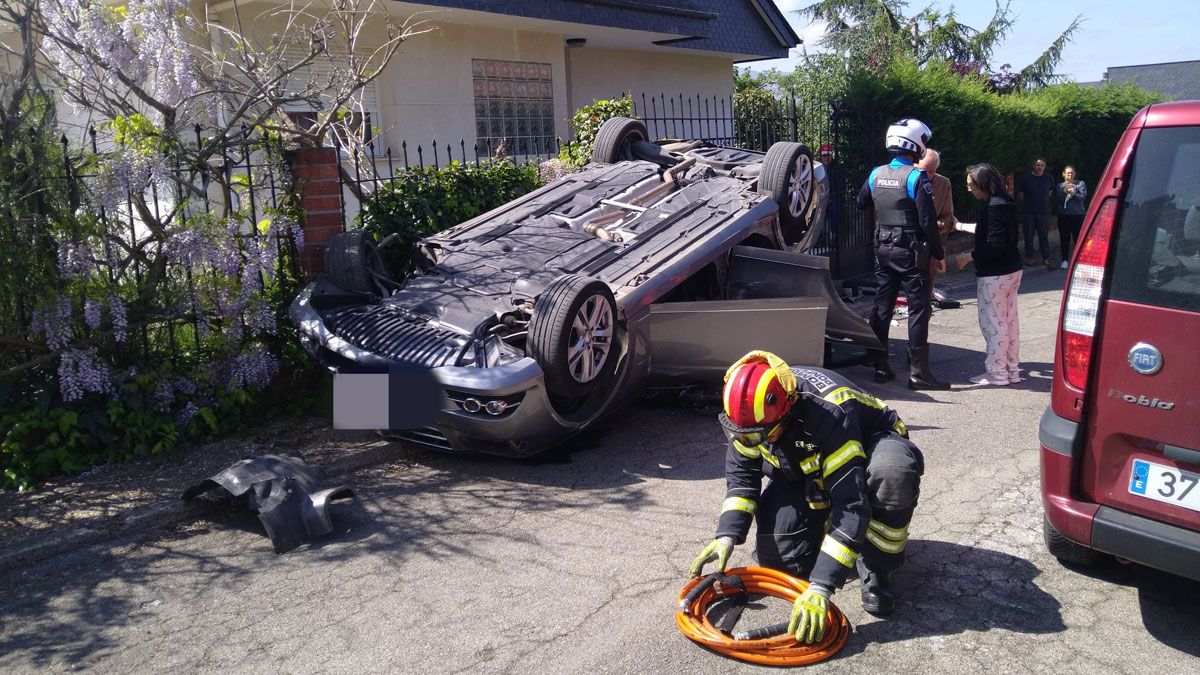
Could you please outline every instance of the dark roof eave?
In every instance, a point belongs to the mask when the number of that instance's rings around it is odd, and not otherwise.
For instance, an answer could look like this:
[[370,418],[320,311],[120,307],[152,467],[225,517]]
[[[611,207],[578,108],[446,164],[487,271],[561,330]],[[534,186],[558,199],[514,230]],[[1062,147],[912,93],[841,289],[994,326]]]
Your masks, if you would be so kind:
[[775,4],[774,2],[759,0],[751,0],[756,9],[767,24],[782,46],[788,49],[801,45],[803,41],[794,30]]
[[[689,36],[691,37],[675,38],[653,41],[652,45],[671,48],[690,48],[689,43],[710,39],[702,36]],[[787,57],[787,51],[785,48],[782,54],[741,54],[747,58],[735,58],[733,63],[745,63]]]

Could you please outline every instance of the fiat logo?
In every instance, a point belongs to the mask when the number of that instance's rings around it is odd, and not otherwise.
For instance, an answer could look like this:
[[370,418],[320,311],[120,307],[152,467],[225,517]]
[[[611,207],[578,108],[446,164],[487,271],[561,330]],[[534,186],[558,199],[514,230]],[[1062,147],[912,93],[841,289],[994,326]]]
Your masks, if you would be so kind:
[[1163,357],[1157,348],[1147,343],[1139,342],[1130,349],[1127,359],[1133,370],[1143,375],[1152,375],[1161,370],[1163,363]]

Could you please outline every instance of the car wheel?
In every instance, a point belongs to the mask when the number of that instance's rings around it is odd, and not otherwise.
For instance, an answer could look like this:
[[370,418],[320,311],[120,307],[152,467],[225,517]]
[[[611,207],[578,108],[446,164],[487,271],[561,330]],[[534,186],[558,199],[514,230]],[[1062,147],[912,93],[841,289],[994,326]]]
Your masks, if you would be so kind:
[[645,124],[639,120],[622,117],[615,117],[604,122],[599,129],[594,140],[591,158],[591,162],[602,163],[613,163],[635,159],[631,145],[636,141],[648,141],[648,134]]
[[581,275],[567,275],[552,282],[536,300],[529,326],[527,350],[543,369],[548,392],[559,397],[580,397],[606,384],[616,368],[618,356],[616,352],[616,303],[611,291],[604,282]]
[[1062,562],[1084,566],[1092,565],[1097,560],[1097,552],[1069,539],[1061,533],[1045,517],[1043,526],[1045,542],[1050,553]]
[[325,276],[336,286],[346,291],[375,294],[379,293],[380,279],[387,279],[387,272],[373,240],[365,230],[356,230],[335,235],[327,243],[325,251]]
[[758,192],[770,196],[778,204],[780,225],[786,240],[790,242],[798,241],[803,235],[811,216],[813,207],[816,202],[816,177],[811,152],[804,144],[790,142],[779,142],[772,145],[767,151],[759,177]]

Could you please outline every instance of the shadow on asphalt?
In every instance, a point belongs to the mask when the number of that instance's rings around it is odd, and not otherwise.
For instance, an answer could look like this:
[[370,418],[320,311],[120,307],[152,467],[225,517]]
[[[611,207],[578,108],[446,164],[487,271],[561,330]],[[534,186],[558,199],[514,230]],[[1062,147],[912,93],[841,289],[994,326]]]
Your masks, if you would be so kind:
[[[897,376],[891,383],[879,384],[872,382],[872,369],[864,366],[851,366],[837,371],[854,382],[864,390],[884,400],[953,404],[955,394],[964,390],[1001,389],[970,383],[969,378],[984,372],[984,353],[976,350],[942,344],[934,344],[931,348],[931,367],[935,376],[953,385],[950,392],[911,391],[907,386],[908,365],[904,355],[905,351],[904,342],[892,346],[891,365]],[[1044,362],[1021,361],[1023,381],[1003,388],[1049,393],[1052,385],[1052,364]]]
[[[1050,634],[1065,631],[1060,602],[1033,582],[1041,572],[1028,560],[997,551],[932,540],[910,540],[907,561],[896,582],[900,593],[896,612],[890,617],[857,626],[839,659],[861,652],[870,644],[895,642],[933,636],[946,636],[997,629],[1028,634]],[[852,587],[839,594],[841,602],[858,603],[858,588]]]
[[[168,593],[179,593],[201,613],[212,591],[242,592],[253,576],[265,569],[275,569],[281,575],[300,571],[317,560],[346,559],[405,544],[403,527],[372,512],[360,495],[358,501],[330,504],[335,532],[284,555],[276,555],[257,515],[244,508],[221,509],[192,523],[147,531],[144,535],[107,541],[33,565],[6,572],[0,581],[4,589],[0,606],[0,655],[20,652],[28,663],[42,670],[74,670],[88,667],[91,659],[123,648],[122,630],[156,620],[161,599],[151,599],[129,592],[129,588],[170,589]],[[199,536],[212,533],[222,538],[204,547],[194,544]],[[382,531],[385,539],[365,547],[360,540]],[[230,536],[228,532],[246,532],[254,536]],[[263,611],[272,611],[270,602],[264,601]]]
[[1163,644],[1194,657],[1200,658],[1200,615],[1196,612],[1200,604],[1200,583],[1138,564],[1123,564],[1109,556],[1103,556],[1094,566],[1086,567],[1063,564],[1071,570],[1097,580],[1137,589],[1142,621],[1147,632]]

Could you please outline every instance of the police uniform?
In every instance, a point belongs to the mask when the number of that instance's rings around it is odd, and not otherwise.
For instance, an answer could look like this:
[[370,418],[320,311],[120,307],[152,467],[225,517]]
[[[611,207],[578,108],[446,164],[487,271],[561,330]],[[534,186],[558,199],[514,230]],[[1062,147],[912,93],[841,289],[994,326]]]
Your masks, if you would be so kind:
[[[858,564],[865,590],[874,583],[888,585],[892,574],[903,562],[908,528],[917,500],[924,460],[918,448],[908,440],[906,426],[894,410],[875,397],[856,389],[850,381],[825,369],[794,367],[800,397],[785,415],[783,431],[777,441],[748,448],[733,440],[726,459],[727,492],[715,537],[731,537],[737,545],[745,542],[752,521],[757,520],[755,560],[761,565],[785,571],[831,589],[839,588]],[[764,475],[771,480],[765,490],[761,488]]]
[[938,230],[932,184],[923,172],[913,167],[913,159],[898,155],[888,164],[874,168],[859,192],[857,201],[859,208],[875,205],[876,237],[875,276],[878,285],[870,324],[886,350],[888,345],[889,329],[898,291],[903,288],[908,304],[909,348],[921,349],[927,346],[932,286],[928,274],[928,258],[943,259],[944,254]]

